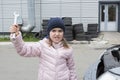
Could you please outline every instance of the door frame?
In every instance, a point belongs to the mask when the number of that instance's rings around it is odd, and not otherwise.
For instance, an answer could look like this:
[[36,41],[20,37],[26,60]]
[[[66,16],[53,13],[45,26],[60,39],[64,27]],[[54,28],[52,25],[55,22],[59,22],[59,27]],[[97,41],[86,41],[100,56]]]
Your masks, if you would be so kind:
[[118,6],[118,16],[117,27],[117,31],[120,32],[120,1],[99,1],[99,8],[98,17],[98,21],[99,25],[98,23],[99,29],[99,33],[100,31],[100,27],[101,29],[100,25],[101,27],[100,22],[101,19],[99,18],[101,17],[100,13],[101,15],[100,10],[101,5],[106,4],[117,4]]
[[[118,26],[117,28],[118,24],[117,25],[118,21],[118,5],[116,4],[101,4],[100,6],[100,24],[101,26],[100,27],[102,31],[117,31],[117,30]],[[114,18],[115,16],[115,21],[109,21],[108,18],[109,20],[109,15],[108,10],[109,12],[109,6],[113,6],[111,5],[115,6],[115,12],[116,10],[115,14]],[[102,21],[102,16],[103,16],[103,17],[104,19],[103,20],[105,21]],[[102,15],[103,14],[101,12],[103,12],[104,11],[104,15]],[[104,9],[103,11],[102,7],[104,7]]]

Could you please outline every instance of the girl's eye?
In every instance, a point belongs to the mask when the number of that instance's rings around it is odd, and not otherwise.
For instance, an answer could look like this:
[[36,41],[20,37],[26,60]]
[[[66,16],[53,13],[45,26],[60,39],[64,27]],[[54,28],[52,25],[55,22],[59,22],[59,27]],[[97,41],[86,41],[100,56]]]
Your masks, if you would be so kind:
[[52,32],[56,32],[56,30],[52,30]]
[[59,32],[63,32],[63,30],[59,30]]

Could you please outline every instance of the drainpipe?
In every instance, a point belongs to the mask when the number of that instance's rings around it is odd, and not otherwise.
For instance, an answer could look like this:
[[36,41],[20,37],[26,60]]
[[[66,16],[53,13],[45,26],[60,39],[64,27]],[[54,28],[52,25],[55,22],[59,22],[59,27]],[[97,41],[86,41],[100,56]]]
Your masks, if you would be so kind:
[[26,26],[22,26],[21,29],[22,32],[31,32],[35,27],[35,0],[27,0],[28,10],[28,25]]

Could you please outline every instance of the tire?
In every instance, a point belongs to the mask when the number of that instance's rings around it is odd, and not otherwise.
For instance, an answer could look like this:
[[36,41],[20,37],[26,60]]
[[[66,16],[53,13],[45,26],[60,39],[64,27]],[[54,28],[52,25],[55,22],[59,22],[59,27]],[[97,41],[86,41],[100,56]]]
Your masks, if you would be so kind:
[[35,33],[34,37],[38,39],[40,38],[39,33],[40,32],[36,33]]
[[68,41],[72,41],[74,39],[72,38],[64,38]]
[[75,34],[83,34],[85,32],[82,30],[77,29],[79,30],[74,30]]
[[82,23],[80,24],[75,24],[73,25],[73,29],[76,30],[78,29],[83,30],[83,24]]
[[62,17],[63,20],[67,20],[72,21],[72,18],[70,17]]
[[73,35],[73,31],[65,31],[65,35]]
[[34,35],[35,38],[40,39],[42,36],[42,31],[38,32],[37,31]]
[[77,24],[73,25],[73,29],[75,33],[75,34],[84,33],[83,24],[81,23],[82,24]]
[[64,23],[64,25],[72,25],[72,18],[70,17],[63,17],[62,19]]
[[73,29],[73,27],[71,26],[65,26],[66,31],[72,31]]
[[96,31],[97,33],[98,24],[88,24],[88,31]]
[[67,26],[72,25],[72,21],[63,21],[64,23],[64,25],[69,25]]
[[47,29],[47,27],[49,26],[45,25],[44,24],[43,29]]
[[48,25],[48,21],[50,20],[44,19],[43,20],[42,26],[47,26]]
[[71,35],[64,35],[64,36],[67,41],[72,41],[73,40],[73,36]]
[[89,41],[91,40],[91,36],[89,35],[85,35],[84,33],[82,34],[77,34],[75,37],[76,40],[80,41],[84,40]]
[[42,33],[43,35],[47,35],[47,33],[46,29],[43,29]]

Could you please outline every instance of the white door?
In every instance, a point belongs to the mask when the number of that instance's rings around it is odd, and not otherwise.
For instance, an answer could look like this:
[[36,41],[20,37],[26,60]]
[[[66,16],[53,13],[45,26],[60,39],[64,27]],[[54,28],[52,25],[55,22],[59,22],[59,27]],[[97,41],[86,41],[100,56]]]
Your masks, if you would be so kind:
[[118,18],[118,8],[117,4],[104,4],[100,6],[100,31],[117,31],[118,25],[117,26]]

